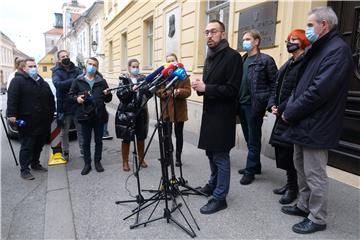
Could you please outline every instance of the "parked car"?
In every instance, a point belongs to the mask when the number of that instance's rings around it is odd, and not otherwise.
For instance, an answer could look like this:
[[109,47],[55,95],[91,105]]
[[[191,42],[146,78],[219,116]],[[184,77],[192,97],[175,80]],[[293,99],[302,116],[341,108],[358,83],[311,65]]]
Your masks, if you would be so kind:
[[[19,135],[18,131],[18,127],[17,125],[12,123],[7,119],[7,121],[6,121],[9,137],[13,139],[18,139]],[[45,78],[44,80],[48,83],[54,96],[56,103],[56,89],[53,83],[51,78]],[[71,139],[75,139],[77,135],[76,132],[75,124],[72,122],[70,126],[69,135]],[[55,111],[54,118],[56,117],[56,113]]]

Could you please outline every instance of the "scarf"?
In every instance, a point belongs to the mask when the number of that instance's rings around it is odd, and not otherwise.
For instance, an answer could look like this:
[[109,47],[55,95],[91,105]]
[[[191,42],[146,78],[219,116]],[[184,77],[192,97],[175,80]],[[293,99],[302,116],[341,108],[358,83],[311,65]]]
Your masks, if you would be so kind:
[[230,46],[229,45],[229,44],[227,40],[226,39],[222,39],[219,43],[215,48],[208,48],[207,54],[207,58],[213,58],[220,52],[224,49]]

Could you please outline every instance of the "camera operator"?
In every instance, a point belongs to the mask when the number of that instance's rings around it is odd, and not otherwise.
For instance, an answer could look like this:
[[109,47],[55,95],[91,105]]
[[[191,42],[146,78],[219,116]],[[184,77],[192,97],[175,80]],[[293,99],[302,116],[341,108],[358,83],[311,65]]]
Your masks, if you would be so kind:
[[92,57],[87,60],[86,67],[86,74],[78,76],[72,84],[70,90],[70,96],[77,102],[76,117],[77,121],[81,124],[81,128],[83,139],[84,160],[85,164],[81,174],[85,175],[89,173],[91,169],[91,155],[90,146],[92,130],[94,130],[95,140],[95,155],[94,159],[96,172],[103,172],[104,170],[100,162],[102,155],[102,139],[104,127],[104,123],[108,121],[108,115],[105,108],[105,103],[111,102],[112,95],[109,89],[107,82],[97,70],[99,63],[95,57]]
[[[141,107],[142,98],[142,94],[136,90],[136,84],[140,82],[145,77],[139,73],[139,61],[136,59],[130,59],[128,62],[128,73],[122,74],[120,76],[119,87],[124,86],[117,91],[117,95],[120,101],[117,111],[115,121],[116,137],[123,139],[121,148],[122,152],[123,166],[123,171],[129,171],[130,169],[128,161],[129,157],[130,142],[133,140],[134,135],[136,135],[137,141],[137,150],[139,158],[139,163],[142,168],[146,168],[147,164],[144,160],[144,153],[145,139],[147,139],[149,120],[147,105]],[[134,122],[134,134],[132,133],[130,128],[131,122]]]

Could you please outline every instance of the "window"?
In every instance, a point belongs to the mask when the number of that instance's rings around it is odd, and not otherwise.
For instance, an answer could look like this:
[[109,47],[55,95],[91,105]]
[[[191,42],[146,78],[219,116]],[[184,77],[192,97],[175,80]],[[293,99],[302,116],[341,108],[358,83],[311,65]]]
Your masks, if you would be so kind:
[[145,33],[144,36],[146,36],[145,42],[144,47],[145,45],[144,58],[144,66],[148,68],[152,68],[153,64],[153,19],[151,18],[150,20],[146,21],[144,25],[144,29]]
[[111,40],[109,43],[108,50],[109,54],[108,61],[108,70],[109,72],[113,72],[113,43]]
[[42,68],[43,72],[47,72],[47,66],[43,66]]
[[121,66],[122,70],[126,70],[127,68],[128,55],[127,54],[127,34],[126,32],[121,35]]
[[99,27],[98,22],[95,26],[95,40],[99,45]]
[[209,1],[208,4],[208,8],[207,12],[208,18],[208,22],[214,19],[220,20],[220,21],[224,23],[226,32],[228,35],[229,31],[228,27],[229,25],[229,2],[228,0],[225,0],[221,1]]

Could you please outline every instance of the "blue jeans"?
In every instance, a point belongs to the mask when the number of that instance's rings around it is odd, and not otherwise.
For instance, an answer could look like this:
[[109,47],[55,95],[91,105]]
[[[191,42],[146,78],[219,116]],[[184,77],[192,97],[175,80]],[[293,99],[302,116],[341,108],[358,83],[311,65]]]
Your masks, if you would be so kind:
[[206,151],[206,154],[209,159],[211,173],[209,181],[209,185],[214,189],[213,193],[213,197],[216,199],[221,200],[226,199],[226,197],[229,191],[230,183],[230,159],[229,152],[216,152]]
[[244,105],[240,105],[240,121],[243,132],[244,137],[247,144],[248,152],[246,166],[245,170],[245,174],[254,175],[256,171],[261,171],[260,152],[261,154],[261,139],[262,133],[261,129],[263,121],[263,117],[253,116],[251,108],[251,105],[247,105],[243,104]]
[[82,132],[83,140],[84,160],[85,164],[91,164],[91,154],[90,147],[92,134],[92,130],[94,130],[95,140],[95,150],[94,161],[100,161],[102,157],[102,145],[103,147],[102,141],[104,126],[104,124],[97,121],[91,120],[89,121],[81,124],[81,128]]

